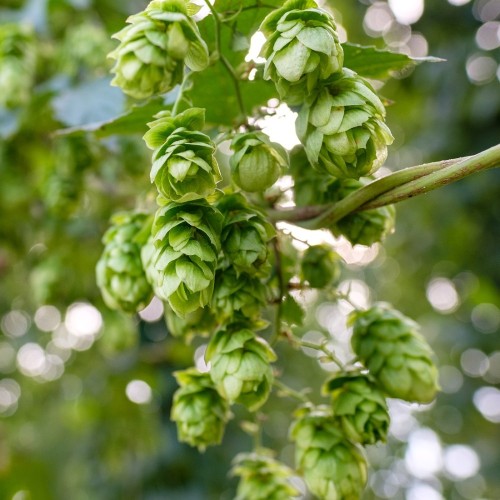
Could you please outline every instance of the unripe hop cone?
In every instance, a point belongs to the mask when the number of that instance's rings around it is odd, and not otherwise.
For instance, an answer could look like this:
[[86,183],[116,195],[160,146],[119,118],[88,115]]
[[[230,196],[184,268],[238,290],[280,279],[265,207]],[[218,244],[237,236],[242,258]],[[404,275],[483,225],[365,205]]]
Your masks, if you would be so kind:
[[314,288],[323,288],[338,281],[340,277],[340,256],[327,245],[315,245],[307,248],[301,260],[301,265],[302,277],[309,282],[310,286]]
[[113,36],[121,42],[108,56],[116,61],[112,71],[115,75],[111,83],[119,87],[130,96],[140,99],[167,92],[181,82],[185,65],[195,72],[207,68],[209,61],[208,49],[200,34],[196,23],[190,18],[190,14],[195,12],[195,7],[182,0],[153,0],[144,11],[127,18],[128,25]]
[[392,308],[388,304],[380,303],[365,311],[353,312],[349,322],[353,325],[352,347],[359,359],[368,369],[371,375],[387,396],[402,399],[409,402],[428,403],[433,400],[438,389],[438,371],[432,359],[434,354],[427,342],[419,331],[419,325],[412,320]]
[[102,238],[105,247],[96,267],[96,279],[106,305],[112,309],[117,309],[131,313],[141,310],[148,304],[153,295],[153,291],[147,279],[143,269],[140,255],[142,246],[147,238],[148,215],[143,213],[124,212],[113,215],[112,225]]
[[280,97],[292,105],[300,104],[317,86],[318,82],[341,70],[343,65],[343,51],[340,44],[333,17],[327,12],[319,8],[315,1],[309,0],[291,0],[284,3],[282,8],[275,10],[265,18],[260,27],[267,39],[262,50],[262,54],[266,59],[264,70],[264,78],[272,80],[275,84]]

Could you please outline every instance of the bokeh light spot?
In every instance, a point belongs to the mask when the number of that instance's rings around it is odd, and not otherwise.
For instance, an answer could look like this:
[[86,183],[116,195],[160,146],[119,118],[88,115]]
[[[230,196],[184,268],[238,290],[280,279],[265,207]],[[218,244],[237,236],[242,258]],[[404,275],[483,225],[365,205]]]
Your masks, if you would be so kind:
[[481,351],[477,349],[468,349],[463,352],[460,359],[460,363],[463,371],[470,377],[480,377],[484,375],[488,370],[489,366],[489,360],[487,355]]
[[389,0],[388,2],[391,9],[398,22],[402,24],[409,25],[416,23],[420,19],[424,12],[424,0]]
[[[437,434],[432,430],[428,428],[423,428],[412,431],[408,440],[408,447],[405,454],[405,464],[408,470],[413,476],[423,479],[432,477],[441,470],[443,465],[442,448]],[[424,495],[418,498],[432,498]]]
[[12,310],[3,316],[1,322],[1,327],[6,336],[13,338],[21,337],[26,334],[29,328],[30,324],[30,319],[28,315],[24,311],[18,310]]
[[500,328],[500,309],[496,305],[489,303],[483,303],[474,307],[471,313],[471,320],[475,328],[481,332],[486,334],[493,333]]
[[163,316],[164,310],[164,306],[161,300],[154,296],[149,305],[139,312],[139,316],[146,322],[155,322],[159,320]]
[[465,479],[474,476],[479,471],[480,465],[480,461],[476,452],[469,446],[456,444],[458,445],[452,445],[446,448],[444,454],[444,468],[446,472],[454,478],[461,479]]
[[475,392],[473,398],[474,404],[483,417],[489,421],[495,423],[500,423],[500,390],[494,387],[482,387]]
[[34,321],[38,329],[42,331],[47,332],[55,330],[59,325],[61,321],[61,315],[59,311],[56,307],[49,305],[43,305],[36,310],[34,317]]
[[427,298],[432,307],[437,311],[443,313],[450,313],[456,310],[459,304],[459,296],[453,283],[449,280],[445,278],[436,278],[431,280],[427,286],[426,293]]
[[141,405],[147,404],[151,402],[153,396],[151,387],[145,382],[141,380],[132,380],[127,384],[126,389],[126,395],[129,400],[134,403]]

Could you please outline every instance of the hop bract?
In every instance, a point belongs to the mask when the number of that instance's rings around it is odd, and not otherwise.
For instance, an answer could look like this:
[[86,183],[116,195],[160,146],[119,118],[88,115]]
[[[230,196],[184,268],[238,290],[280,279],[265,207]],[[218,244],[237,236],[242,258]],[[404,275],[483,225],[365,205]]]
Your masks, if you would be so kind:
[[301,265],[302,277],[309,282],[310,286],[314,288],[323,288],[332,283],[337,282],[340,276],[340,256],[327,245],[315,245],[307,248],[302,258]]
[[273,380],[273,376],[270,363],[276,359],[276,355],[264,339],[258,337],[250,330],[243,325],[233,324],[217,332],[209,343],[205,357],[207,362],[211,362],[210,374],[220,394],[231,403],[237,402],[246,406],[249,410],[254,411],[264,404],[269,395]]
[[309,490],[321,500],[352,500],[359,499],[366,483],[367,477],[367,466],[366,461],[359,448],[350,442],[342,431],[338,427],[335,419],[328,408],[322,406],[301,409],[290,430],[291,439],[296,443],[295,455],[296,467],[303,475]]
[[262,50],[263,56],[267,59],[264,70],[264,78],[273,80],[282,99],[286,100],[290,104],[300,104],[316,87],[318,82],[341,70],[343,63],[343,51],[340,44],[333,17],[327,12],[318,8],[316,2],[309,0],[290,0],[281,7],[267,16],[261,25],[260,29],[267,38]]
[[140,99],[167,92],[182,80],[185,64],[193,71],[200,71],[206,68],[209,62],[208,49],[199,32],[197,25],[189,16],[187,3],[183,0],[154,0],[147,6],[145,11],[129,17],[127,22],[131,23],[113,36],[121,42],[108,56],[116,61],[112,71],[116,75],[111,83],[119,87],[130,96]]
[[288,156],[285,149],[278,144],[271,142],[265,134],[261,132],[249,132],[236,135],[233,140],[231,146],[234,153],[230,160],[232,178],[236,185],[245,191],[250,192],[261,192],[270,187],[277,180],[281,173],[288,163]]
[[199,131],[204,126],[204,110],[199,108],[192,108],[172,117],[169,111],[159,113],[156,120],[148,124],[150,130],[145,134],[144,138],[148,146],[154,150],[153,157],[153,163],[150,176],[161,195],[168,200],[182,202],[205,198],[213,193],[217,182],[221,180],[220,170],[214,156],[215,146],[207,135]]
[[203,199],[182,204],[170,203],[157,210],[152,230],[155,249],[151,261],[158,274],[156,292],[161,299],[168,301],[170,306],[177,315],[183,316],[208,304],[212,298],[215,274],[220,246],[220,235],[222,227],[222,214]]
[[381,388],[388,396],[402,399],[409,402],[428,403],[434,399],[438,386],[437,380],[438,376],[437,368],[432,360],[433,352],[424,338],[419,332],[419,325],[386,304],[380,303],[365,311],[353,313],[351,320],[353,324],[353,334],[351,342],[354,351]]
[[297,135],[305,147],[306,153],[312,165],[320,171],[339,178],[358,178],[376,171],[387,159],[387,146],[393,142],[392,134],[384,122],[385,112],[384,106],[371,86],[354,72],[344,68],[341,73],[335,74],[322,86],[318,92],[306,100],[299,113],[296,123]]
[[171,419],[176,422],[179,440],[197,447],[202,451],[208,446],[219,444],[222,440],[226,423],[230,417],[228,403],[218,394],[208,373],[200,373],[195,367],[187,370],[177,372],[173,374],[181,387],[174,393]]
[[287,500],[298,497],[300,493],[289,481],[294,475],[292,470],[282,463],[274,459],[271,450],[261,448],[256,451],[251,453],[241,453],[234,458],[233,462],[232,475],[240,476],[240,480],[238,486],[236,500]]
[[359,376],[335,378],[326,383],[325,391],[332,394],[332,407],[335,418],[337,417],[346,436],[353,441],[364,445],[373,444],[379,441],[386,441],[390,419],[385,398],[380,389],[365,376]]
[[188,314],[181,318],[172,310],[167,305],[165,308],[165,318],[168,331],[172,336],[183,338],[187,343],[195,336],[207,336],[211,334],[218,324],[218,320],[212,311],[209,307],[200,308]]
[[141,310],[148,304],[153,295],[153,291],[147,279],[143,269],[140,255],[143,242],[143,230],[147,223],[148,215],[143,213],[124,212],[113,215],[112,225],[102,238],[105,247],[96,267],[96,279],[104,300],[108,307],[131,313]]

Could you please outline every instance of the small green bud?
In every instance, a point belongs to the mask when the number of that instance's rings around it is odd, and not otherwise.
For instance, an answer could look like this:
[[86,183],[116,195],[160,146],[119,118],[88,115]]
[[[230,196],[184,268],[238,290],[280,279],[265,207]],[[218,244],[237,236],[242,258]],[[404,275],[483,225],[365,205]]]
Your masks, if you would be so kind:
[[338,281],[340,277],[340,256],[327,245],[315,245],[307,248],[302,258],[301,264],[302,276],[304,280],[308,281],[311,287],[316,288],[323,288]]
[[231,169],[234,183],[239,187],[245,191],[252,192],[262,192],[274,184],[288,163],[288,156],[285,149],[278,144],[271,142],[265,134],[261,132],[246,132],[248,133],[237,134],[232,141],[231,148],[234,152],[230,160]]
[[265,403],[269,395],[273,380],[273,376],[270,363],[276,359],[275,353],[264,339],[258,337],[250,330],[246,328],[241,324],[233,324],[216,333],[209,343],[205,357],[206,361],[211,363],[210,374],[220,394],[231,403],[236,402],[244,405],[253,412]]
[[174,394],[170,420],[177,422],[178,437],[180,442],[185,442],[192,446],[196,446],[202,452],[207,446],[219,444],[222,440],[226,424],[230,417],[229,405],[217,392],[208,373],[200,373],[195,367],[187,370],[175,372],[174,375],[180,387]]
[[369,370],[370,374],[385,393],[390,397],[399,398],[409,402],[428,403],[433,400],[438,389],[438,374],[437,369],[432,359],[433,353],[429,345],[419,331],[419,327],[417,323],[392,308],[388,304],[380,303],[365,311],[354,312],[350,320],[353,325],[353,335],[351,339],[352,348],[361,361]]

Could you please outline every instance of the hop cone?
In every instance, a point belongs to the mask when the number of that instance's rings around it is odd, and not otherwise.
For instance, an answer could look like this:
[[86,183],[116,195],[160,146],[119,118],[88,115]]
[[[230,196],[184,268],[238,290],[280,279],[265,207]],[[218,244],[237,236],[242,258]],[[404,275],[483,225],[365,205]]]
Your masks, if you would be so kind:
[[29,100],[32,85],[33,85],[36,64],[35,43],[32,30],[28,26],[11,23],[0,25],[0,108],[5,107],[10,108],[19,106],[25,103]]
[[381,388],[388,396],[402,399],[410,402],[429,403],[435,396],[438,386],[437,379],[438,375],[436,367],[432,360],[433,352],[424,338],[419,332],[419,325],[386,304],[380,303],[366,311],[354,313],[352,318],[353,332],[351,343],[354,351]]
[[147,305],[152,298],[153,292],[143,269],[140,255],[144,237],[143,232],[144,228],[148,226],[148,215],[141,213],[123,213],[114,214],[112,221],[112,225],[104,235],[103,240],[105,247],[96,267],[97,284],[101,290],[104,301],[111,309],[118,309],[131,313],[139,311]]
[[[329,229],[337,236],[343,235],[353,244],[360,244],[368,246],[381,241],[389,234],[393,231],[395,222],[395,208],[392,204],[374,209],[351,213],[338,221],[334,226]],[[362,180],[346,179],[342,181],[337,181],[332,184],[332,188],[336,186],[335,197],[338,200],[342,199],[370,182],[369,180]]]
[[329,409],[321,406],[313,408],[303,408],[299,413],[290,430],[291,438],[296,443],[295,457],[297,469],[303,473],[308,489],[320,499],[331,500],[359,500],[367,479],[367,467],[365,459],[359,449],[349,441],[337,424]]
[[379,441],[385,442],[387,435],[390,419],[385,398],[380,389],[376,386],[364,375],[348,377],[339,377],[328,381],[325,388],[327,393],[332,393],[333,413],[338,419],[343,430],[347,437],[353,441],[364,445],[373,444]]
[[270,450],[264,449],[259,449],[258,451],[250,453],[241,453],[235,457],[233,462],[232,475],[240,476],[240,481],[238,486],[236,500],[287,500],[298,497],[300,493],[295,487],[290,484],[290,480],[293,476],[293,472],[290,468],[274,459]]
[[211,362],[210,374],[220,394],[231,403],[236,402],[245,405],[249,410],[254,411],[264,404],[270,392],[273,379],[270,363],[276,359],[275,354],[265,340],[257,336],[250,330],[239,324],[233,324],[224,329],[217,332],[211,340],[206,351],[206,360]]
[[209,307],[200,308],[188,314],[183,318],[180,317],[168,307],[165,307],[165,318],[168,330],[173,336],[185,339],[189,343],[194,336],[208,336],[214,331],[218,323],[217,319]]
[[204,125],[204,110],[199,108],[192,108],[172,117],[169,111],[159,113],[156,120],[148,124],[151,129],[143,136],[149,148],[154,149],[153,158],[153,163],[150,176],[160,193],[168,200],[183,202],[205,198],[212,194],[215,190],[216,183],[221,180],[221,176],[218,165],[214,157],[215,147],[210,138],[205,134],[199,131]]
[[225,425],[230,416],[228,404],[217,392],[208,373],[200,373],[195,367],[187,370],[174,373],[180,388],[174,393],[171,419],[176,422],[179,440],[197,448],[203,451],[207,446],[220,444],[224,433]]
[[238,187],[248,192],[261,192],[270,187],[277,180],[281,173],[288,163],[288,156],[285,149],[279,145],[270,141],[267,135],[261,132],[247,132],[235,136],[230,147],[234,152],[230,159],[230,163],[233,180]]
[[205,201],[199,200],[181,204],[171,203],[157,210],[152,230],[155,248],[151,261],[158,274],[156,292],[161,299],[168,301],[170,306],[177,315],[183,316],[207,305],[212,297],[218,254],[220,247],[220,235],[222,227],[222,215]]
[[275,235],[274,228],[259,211],[250,206],[241,194],[236,193],[222,197],[217,206],[224,216],[224,224],[221,237],[222,251],[229,264],[238,272],[247,272],[254,275],[265,273],[268,267],[268,243]]
[[286,100],[290,104],[299,104],[317,87],[318,81],[323,80],[342,69],[343,61],[343,51],[340,44],[333,16],[318,7],[315,1],[309,0],[291,0],[285,3],[283,7],[274,11],[266,17],[261,25],[260,29],[267,38],[262,50],[263,56],[267,59],[264,70],[264,78],[273,80],[282,99]]
[[311,287],[316,288],[323,288],[332,283],[337,282],[340,277],[340,257],[327,245],[316,245],[308,247],[304,254],[301,263],[302,277],[308,281]]
[[140,99],[167,92],[182,80],[184,64],[194,71],[200,71],[207,67],[209,60],[207,47],[200,35],[197,25],[189,16],[187,4],[184,0],[154,0],[147,5],[146,10],[128,18],[128,25],[113,36],[121,42],[108,56],[116,61],[112,71],[115,75],[112,84],[120,87],[126,93],[135,98]]
[[383,164],[387,156],[387,146],[393,142],[392,134],[384,122],[385,112],[384,106],[373,89],[366,81],[350,70],[344,68],[342,72],[331,77],[318,92],[306,100],[299,113],[296,124],[297,134],[304,146],[309,160],[315,168],[338,178],[357,178],[374,172]]

